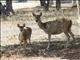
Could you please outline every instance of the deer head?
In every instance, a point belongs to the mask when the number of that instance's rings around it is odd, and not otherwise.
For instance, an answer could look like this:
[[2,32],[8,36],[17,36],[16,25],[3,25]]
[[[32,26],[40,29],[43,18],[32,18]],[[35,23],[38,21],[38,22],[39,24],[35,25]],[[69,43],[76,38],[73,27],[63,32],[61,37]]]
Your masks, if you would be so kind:
[[41,16],[42,16],[42,13],[38,14],[38,15],[34,13],[32,13],[36,20],[37,23],[39,21]]
[[23,30],[25,26],[25,25],[24,23],[21,27],[18,23],[17,26],[18,28],[19,26],[20,31],[24,31]]

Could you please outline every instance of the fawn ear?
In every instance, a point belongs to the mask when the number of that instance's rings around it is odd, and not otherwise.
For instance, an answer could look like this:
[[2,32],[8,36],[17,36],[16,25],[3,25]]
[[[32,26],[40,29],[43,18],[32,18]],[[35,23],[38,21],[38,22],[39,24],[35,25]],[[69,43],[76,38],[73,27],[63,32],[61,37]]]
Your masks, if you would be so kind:
[[37,16],[33,13],[32,14],[33,16]]
[[25,24],[23,24],[23,27],[25,27]]
[[17,23],[17,27],[20,27],[19,23],[18,25]]
[[42,12],[41,11],[40,16],[42,16]]

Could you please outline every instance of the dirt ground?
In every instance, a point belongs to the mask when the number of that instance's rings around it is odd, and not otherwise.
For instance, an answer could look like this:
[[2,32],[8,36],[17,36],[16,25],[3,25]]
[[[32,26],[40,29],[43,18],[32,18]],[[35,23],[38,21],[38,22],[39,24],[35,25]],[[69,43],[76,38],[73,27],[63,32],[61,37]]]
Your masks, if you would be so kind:
[[[56,35],[52,36],[51,41],[52,41],[51,44],[49,51],[47,50],[46,50],[48,39],[46,38],[48,38],[46,33],[38,27],[37,23],[35,21],[33,15],[32,17],[32,12],[35,11],[36,8],[30,8],[25,9],[22,9],[14,11],[17,13],[14,15],[12,15],[6,18],[6,17],[1,18],[1,45],[0,49],[1,47],[1,53],[0,51],[1,56],[1,60],[27,60],[25,59],[30,60],[46,60],[44,59],[49,60],[80,60],[80,24],[77,22],[79,21],[76,16],[76,12],[73,12],[76,10],[64,10],[64,13],[65,17],[69,18],[73,21],[72,32],[74,33],[76,40],[74,45],[70,44],[68,48],[65,48],[65,46],[67,38],[63,33],[61,34]],[[20,47],[19,43],[20,41],[18,39],[19,30],[17,26],[18,23],[21,24],[25,23],[26,25],[27,26],[32,28],[32,32],[31,43],[32,43],[30,47],[30,45],[28,45],[25,50],[24,47]],[[64,16],[62,15],[61,14],[57,16],[57,14],[55,10],[51,9],[49,9],[51,10],[47,12],[43,11],[42,10],[43,14],[41,18],[42,18],[42,22],[51,21],[55,20],[56,18],[60,18]]]

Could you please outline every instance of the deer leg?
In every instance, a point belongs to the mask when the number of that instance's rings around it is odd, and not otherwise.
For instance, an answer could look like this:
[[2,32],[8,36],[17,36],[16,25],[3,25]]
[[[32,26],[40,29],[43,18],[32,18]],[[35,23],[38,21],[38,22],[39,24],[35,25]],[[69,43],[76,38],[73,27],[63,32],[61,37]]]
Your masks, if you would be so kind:
[[66,32],[64,32],[68,39],[66,46],[66,48],[67,48],[69,44],[70,38],[69,34]]
[[48,50],[50,46],[51,34],[48,34],[48,38],[49,42],[48,43],[47,50]]
[[69,34],[72,36],[73,40],[75,40],[74,35],[70,29]]

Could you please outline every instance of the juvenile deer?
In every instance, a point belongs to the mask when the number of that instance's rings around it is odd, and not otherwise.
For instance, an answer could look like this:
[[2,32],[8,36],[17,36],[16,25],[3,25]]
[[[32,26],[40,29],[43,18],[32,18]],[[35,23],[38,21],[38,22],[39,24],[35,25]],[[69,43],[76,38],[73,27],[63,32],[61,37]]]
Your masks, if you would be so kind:
[[25,25],[24,23],[21,27],[18,23],[17,26],[19,27],[20,31],[19,35],[20,45],[22,45],[22,42],[26,48],[27,42],[28,39],[30,44],[32,43],[30,42],[31,40],[32,29],[29,27],[25,27]]
[[[72,36],[73,40],[75,40],[74,35],[71,31],[72,21],[64,18],[57,20],[57,19],[54,21],[50,21],[43,23],[41,20],[42,13],[38,14],[32,13],[35,18],[35,20],[38,24],[41,29],[48,34],[48,40],[49,40],[47,48],[48,50],[50,46],[51,35],[54,35],[59,34],[63,32],[64,32],[64,33],[67,37],[69,41],[70,39],[70,34]],[[69,42],[68,40],[67,43]]]

